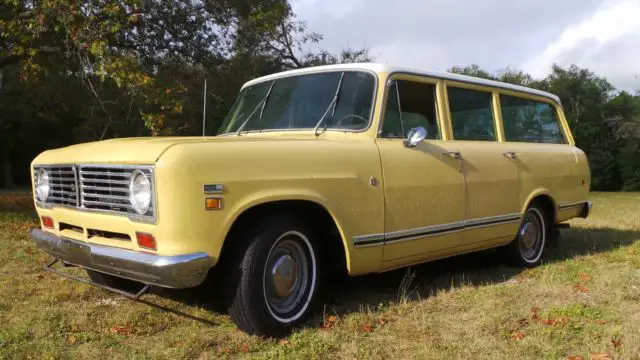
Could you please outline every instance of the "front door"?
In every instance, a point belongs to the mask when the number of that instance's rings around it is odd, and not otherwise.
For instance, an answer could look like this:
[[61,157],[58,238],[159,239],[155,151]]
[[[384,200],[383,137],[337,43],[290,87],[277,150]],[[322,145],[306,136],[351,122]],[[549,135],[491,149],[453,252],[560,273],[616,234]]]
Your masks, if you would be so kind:
[[[385,240],[383,261],[391,261],[398,265],[413,263],[432,257],[436,257],[447,250],[461,245],[465,211],[465,200],[464,177],[460,161],[457,156],[458,150],[451,142],[441,140],[441,123],[438,117],[436,98],[436,81],[407,75],[392,82],[388,89],[384,120],[377,143],[380,152],[383,171],[383,183],[385,195]],[[427,139],[411,148],[404,146],[403,139],[409,130],[420,125],[427,130]]]

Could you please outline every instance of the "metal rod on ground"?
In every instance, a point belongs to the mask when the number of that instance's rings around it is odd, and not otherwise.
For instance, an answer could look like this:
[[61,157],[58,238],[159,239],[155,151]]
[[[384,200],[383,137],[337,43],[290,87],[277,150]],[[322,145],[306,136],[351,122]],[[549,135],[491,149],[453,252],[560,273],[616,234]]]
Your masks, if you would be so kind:
[[206,103],[207,95],[207,81],[205,77],[204,83],[204,87],[203,106],[203,120],[202,136],[205,136],[206,131],[206,107],[207,101]]

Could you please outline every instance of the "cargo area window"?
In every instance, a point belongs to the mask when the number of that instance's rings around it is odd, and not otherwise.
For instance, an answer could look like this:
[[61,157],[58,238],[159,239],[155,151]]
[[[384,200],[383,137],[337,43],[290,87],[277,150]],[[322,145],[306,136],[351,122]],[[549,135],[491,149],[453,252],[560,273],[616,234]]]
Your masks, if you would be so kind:
[[454,87],[448,87],[448,93],[449,105],[453,130],[453,140],[496,141],[496,134],[492,108],[492,93],[483,91],[479,91]]
[[427,139],[441,139],[441,134],[438,123],[436,107],[436,88],[435,84],[431,84],[401,80],[397,80],[389,87],[382,129],[381,136],[387,138],[403,138],[411,128],[420,127],[424,127],[427,131]]
[[566,140],[560,126],[555,108],[551,105],[544,102],[512,96],[500,95],[500,103],[506,141],[515,142],[549,143],[560,144],[565,144]]

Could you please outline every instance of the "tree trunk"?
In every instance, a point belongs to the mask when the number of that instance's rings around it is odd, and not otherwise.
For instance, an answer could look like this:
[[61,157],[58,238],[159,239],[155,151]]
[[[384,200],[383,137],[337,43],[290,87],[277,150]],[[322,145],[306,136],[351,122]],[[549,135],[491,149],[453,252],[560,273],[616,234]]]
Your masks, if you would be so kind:
[[[6,148],[2,157],[2,162],[4,178],[4,186],[7,188],[14,188],[15,186],[14,180],[13,178],[11,161],[8,148]],[[0,99],[2,94],[3,76],[3,70],[4,69],[0,68]],[[2,124],[2,118],[0,118],[0,129]]]
[[4,182],[5,187],[10,189],[14,189],[15,185],[12,172],[12,167],[10,155],[6,152],[3,156],[3,161],[2,159],[3,164]]

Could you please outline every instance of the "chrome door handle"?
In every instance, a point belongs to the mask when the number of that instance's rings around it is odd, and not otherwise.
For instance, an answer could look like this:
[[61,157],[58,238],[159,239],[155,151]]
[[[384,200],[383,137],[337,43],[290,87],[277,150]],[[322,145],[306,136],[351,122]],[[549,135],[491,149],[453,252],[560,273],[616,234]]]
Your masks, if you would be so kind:
[[461,159],[462,156],[460,152],[456,151],[450,151],[446,152],[443,152],[442,155],[444,155],[452,157],[456,159]]
[[504,156],[510,159],[517,159],[517,156],[515,152],[506,152],[502,154],[504,155]]

